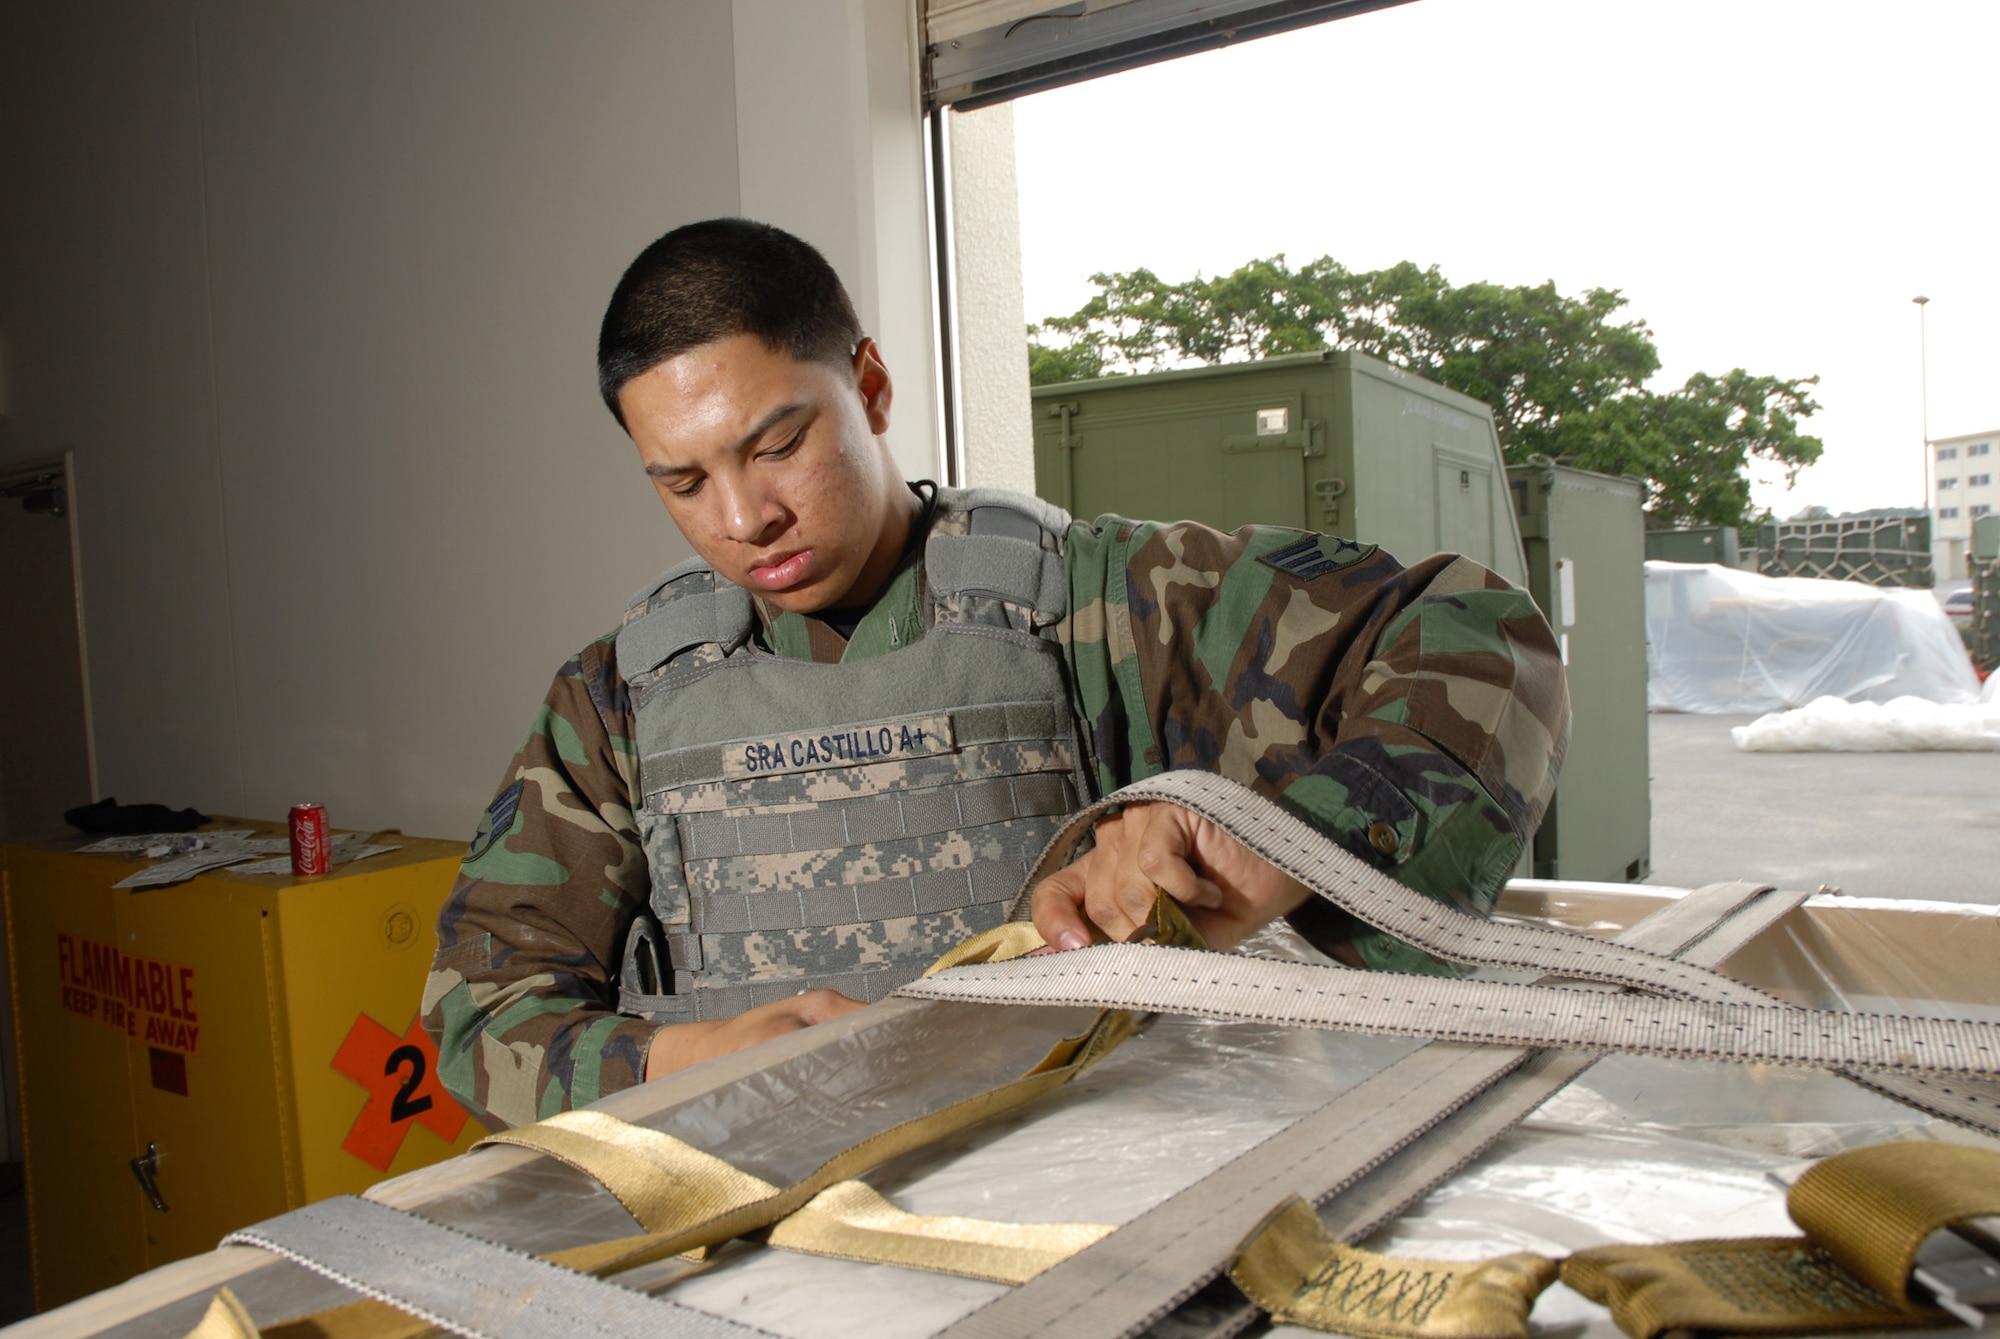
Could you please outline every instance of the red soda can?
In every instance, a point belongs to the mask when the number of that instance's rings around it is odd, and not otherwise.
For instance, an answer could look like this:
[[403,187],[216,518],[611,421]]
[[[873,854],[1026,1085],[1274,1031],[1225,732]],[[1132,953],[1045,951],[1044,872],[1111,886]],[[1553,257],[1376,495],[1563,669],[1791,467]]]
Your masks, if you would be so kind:
[[289,813],[291,860],[293,874],[303,877],[327,874],[331,865],[331,833],[324,806],[316,803],[293,806]]

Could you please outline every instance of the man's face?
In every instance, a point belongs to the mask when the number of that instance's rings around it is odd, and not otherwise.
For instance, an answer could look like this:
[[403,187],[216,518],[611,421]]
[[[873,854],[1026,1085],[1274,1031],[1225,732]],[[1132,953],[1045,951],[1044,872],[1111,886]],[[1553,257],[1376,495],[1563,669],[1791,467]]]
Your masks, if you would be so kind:
[[894,569],[906,540],[913,501],[879,436],[889,426],[889,376],[872,341],[862,339],[850,363],[799,362],[746,333],[699,346],[627,382],[618,396],[624,420],[649,476],[678,528],[700,557],[722,576],[787,611],[811,612],[870,600]]

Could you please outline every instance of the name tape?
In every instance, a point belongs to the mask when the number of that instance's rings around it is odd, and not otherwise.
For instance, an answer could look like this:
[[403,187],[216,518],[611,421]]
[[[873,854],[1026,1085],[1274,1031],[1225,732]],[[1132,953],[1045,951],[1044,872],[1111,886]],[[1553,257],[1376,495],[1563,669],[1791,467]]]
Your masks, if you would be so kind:
[[847,725],[823,731],[779,734],[730,742],[722,746],[722,774],[727,779],[733,780],[917,758],[950,752],[954,747],[951,718],[946,712]]

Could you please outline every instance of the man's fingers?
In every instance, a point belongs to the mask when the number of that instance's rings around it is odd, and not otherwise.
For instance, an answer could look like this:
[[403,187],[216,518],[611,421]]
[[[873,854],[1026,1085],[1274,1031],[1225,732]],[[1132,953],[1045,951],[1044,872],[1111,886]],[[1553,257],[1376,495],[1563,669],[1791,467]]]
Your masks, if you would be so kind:
[[1045,879],[1033,892],[1031,902],[1033,922],[1047,944],[1057,949],[1064,950],[1087,946],[1091,941],[1089,926],[1080,909],[1085,893],[1085,872],[1081,864],[1074,864]]
[[836,1018],[864,1007],[864,1002],[851,999],[831,989],[823,988],[804,992],[790,1001],[794,1008],[794,1015],[799,1021],[799,1026],[810,1026]]
[[1219,907],[1223,900],[1223,892],[1213,881],[1200,875],[1188,860],[1182,844],[1171,830],[1155,838],[1151,832],[1139,851],[1136,863],[1146,880],[1184,905],[1206,908]]

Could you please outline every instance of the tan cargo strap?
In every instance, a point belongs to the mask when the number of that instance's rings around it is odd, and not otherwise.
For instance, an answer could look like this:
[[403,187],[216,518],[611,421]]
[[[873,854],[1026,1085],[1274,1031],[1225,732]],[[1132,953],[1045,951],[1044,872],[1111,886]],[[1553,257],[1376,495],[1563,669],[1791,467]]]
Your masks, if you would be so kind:
[[1341,1243],[1327,1234],[1312,1206],[1294,1198],[1261,1230],[1230,1267],[1229,1278],[1274,1320],[1373,1339],[1527,1339],[1529,1314],[1537,1297],[1557,1278],[1556,1261],[1525,1252],[1488,1260],[1447,1262],[1386,1257]]
[[[1113,1231],[1110,1226],[1093,1224],[1017,1224],[908,1214],[859,1181],[832,1184],[768,1230],[768,1245],[866,1263],[889,1264],[1010,1284],[1020,1283]],[[574,1111],[490,1136],[481,1143],[507,1144],[545,1153],[595,1178],[620,1201],[648,1233],[683,1234],[698,1224],[778,1197],[781,1189],[671,1136],[592,1111]]]
[[[1160,801],[1178,805],[1206,817],[1260,857],[1357,919],[1449,962],[1539,972],[1680,998],[1767,1005],[1776,1002],[1765,992],[1656,954],[1572,931],[1491,921],[1451,908],[1404,885],[1341,848],[1316,829],[1241,784],[1203,771],[1170,771],[1127,786],[1071,817],[1054,837],[1029,876],[1028,890],[1066,864],[1071,853],[1103,814],[1129,803]],[[1019,918],[1028,903],[1025,895],[1014,911]]]
[[1619,1326],[1634,1339],[1648,1339],[1670,1330],[1697,1329],[1739,1334],[1789,1335],[1952,1325],[1954,1316],[1924,1304],[1910,1293],[1911,1270],[1926,1239],[1939,1230],[2000,1213],[2000,1151],[1937,1143],[1901,1142],[1866,1147],[1825,1159],[1803,1174],[1790,1193],[1787,1209],[1806,1236],[1591,1248],[1573,1255],[1562,1267],[1562,1280],[1582,1294],[1610,1307]]
[[259,1332],[248,1313],[232,1290],[227,1287],[220,1288],[197,1325],[184,1339],[259,1339]]

